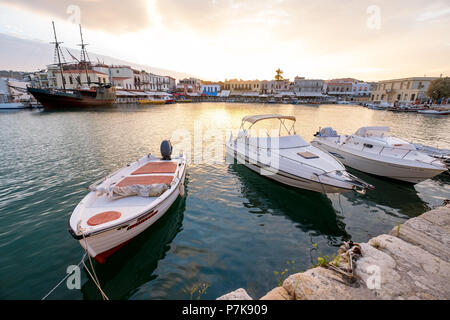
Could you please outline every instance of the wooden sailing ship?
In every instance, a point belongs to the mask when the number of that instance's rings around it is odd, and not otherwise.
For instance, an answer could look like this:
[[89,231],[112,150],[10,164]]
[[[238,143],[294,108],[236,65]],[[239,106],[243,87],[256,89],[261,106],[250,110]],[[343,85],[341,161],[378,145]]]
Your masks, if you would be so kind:
[[58,62],[59,72],[61,76],[62,88],[40,88],[28,87],[26,90],[38,100],[46,110],[60,110],[70,108],[82,108],[89,107],[110,106],[114,104],[116,99],[115,87],[110,84],[90,81],[89,73],[91,65],[88,61],[88,57],[83,39],[82,33],[80,24],[81,48],[81,59],[78,64],[78,68],[84,67],[84,71],[79,70],[86,73],[87,87],[83,88],[79,76],[79,88],[73,89],[66,89],[63,64],[61,62],[61,55],[60,44],[63,42],[58,42],[54,23],[52,21],[55,40],[55,49]]

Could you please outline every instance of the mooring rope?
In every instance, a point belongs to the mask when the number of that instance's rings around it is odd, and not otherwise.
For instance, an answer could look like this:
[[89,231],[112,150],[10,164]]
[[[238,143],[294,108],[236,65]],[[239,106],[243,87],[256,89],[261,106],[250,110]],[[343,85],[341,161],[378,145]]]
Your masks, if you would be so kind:
[[[70,273],[69,273],[52,289],[40,300],[44,300],[58,287],[72,274]],[[84,264],[84,260],[86,256],[87,253],[85,253],[82,257],[81,261],[78,263],[77,267],[78,267],[82,264]]]
[[[82,263],[83,265],[87,271],[91,279],[97,287],[99,289],[100,293],[102,296],[103,300],[109,300],[109,299],[102,289],[94,268],[93,265],[90,255],[88,254],[87,247],[87,241],[84,235],[84,233],[82,230],[82,235],[86,245],[85,252],[82,257],[81,261],[77,264],[78,269]],[[44,300],[69,277],[72,273],[69,273],[53,288],[40,300]],[[84,262],[84,261],[87,255],[88,256],[90,264],[92,270],[92,274],[91,272]]]
[[91,273],[86,265],[83,259],[83,264],[86,269],[92,280],[99,290],[102,296],[103,300],[110,300],[101,288],[100,283],[97,276],[90,256],[87,251],[88,245],[87,241],[84,234],[84,228],[81,227],[79,222],[78,227],[78,228],[81,232],[85,243],[85,254],[87,254],[94,277]]

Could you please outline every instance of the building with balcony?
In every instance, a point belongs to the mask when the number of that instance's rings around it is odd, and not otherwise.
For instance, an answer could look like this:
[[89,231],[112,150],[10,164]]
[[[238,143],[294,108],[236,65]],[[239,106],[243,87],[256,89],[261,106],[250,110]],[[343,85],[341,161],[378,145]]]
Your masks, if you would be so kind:
[[425,94],[431,81],[439,78],[435,77],[411,77],[409,78],[396,79],[390,80],[386,80],[378,82],[376,90],[371,93],[371,101],[380,101],[393,102],[397,101],[402,102],[413,102],[417,100],[422,101],[427,100],[429,97]]
[[224,82],[222,90],[229,90],[231,94],[232,93],[254,92],[258,92],[259,93],[261,89],[260,85],[261,81],[257,80],[252,80],[232,79],[226,79]]
[[176,88],[178,93],[200,95],[201,91],[202,82],[199,79],[190,77],[192,78],[187,78],[180,80],[179,81]]
[[260,82],[261,84],[261,88],[260,92],[263,94],[277,94],[290,91],[293,91],[294,87],[292,83],[288,79],[284,79],[282,80],[264,80]]
[[217,82],[203,81],[202,80],[201,93],[204,94],[211,96],[218,96],[221,91],[221,84]]
[[335,79],[327,81],[326,80],[326,84],[325,89],[327,94],[330,95],[340,97],[349,97],[353,95],[353,91],[354,83],[358,81],[358,80],[351,78],[343,78],[339,79]]
[[295,94],[300,97],[319,97],[323,96],[323,95],[325,84],[324,80],[316,79],[306,79],[303,77],[297,77],[294,79],[294,83],[293,85]]

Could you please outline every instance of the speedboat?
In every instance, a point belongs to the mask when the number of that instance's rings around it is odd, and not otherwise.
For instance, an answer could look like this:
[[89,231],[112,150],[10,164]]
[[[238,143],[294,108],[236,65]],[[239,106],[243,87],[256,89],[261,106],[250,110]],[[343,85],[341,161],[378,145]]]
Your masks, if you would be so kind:
[[431,109],[419,110],[418,113],[430,115],[450,115],[450,109],[446,109],[442,108],[443,109]]
[[368,109],[379,110],[387,110],[392,105],[386,102],[381,102],[379,103],[367,103],[367,105]]
[[0,110],[10,110],[25,109],[25,105],[22,103],[14,102],[10,102],[12,103],[0,103]]
[[446,165],[438,159],[433,158],[418,150],[410,143],[390,135],[388,127],[364,127],[359,129],[355,134],[349,135],[339,135],[331,127],[320,130],[316,135],[311,144],[329,153],[337,158],[347,166],[363,172],[408,182],[416,184],[447,171]]
[[71,234],[87,252],[93,258],[100,263],[105,263],[107,258],[162,217],[180,195],[184,196],[184,183],[186,172],[186,159],[183,154],[175,158],[171,158],[172,148],[169,141],[164,141],[160,147],[164,158],[159,158],[151,154],[145,156],[133,163],[119,170],[101,182],[89,186],[90,193],[77,205],[70,218],[68,228]]
[[416,144],[412,143],[416,148],[418,150],[434,158],[439,159],[450,169],[450,149],[440,149],[435,147],[423,145],[421,144]]
[[[295,117],[276,114],[267,115],[259,115],[247,116],[242,119],[241,127],[235,140],[232,133],[226,145],[227,154],[233,157],[239,163],[243,164],[250,169],[268,178],[289,186],[324,193],[341,193],[353,190],[364,194],[372,186],[357,178],[346,171],[344,165],[324,151],[312,146],[297,134],[294,127],[296,121]],[[273,136],[266,130],[267,136],[259,137],[253,137],[253,126],[261,121],[270,119],[279,120],[279,127]]]

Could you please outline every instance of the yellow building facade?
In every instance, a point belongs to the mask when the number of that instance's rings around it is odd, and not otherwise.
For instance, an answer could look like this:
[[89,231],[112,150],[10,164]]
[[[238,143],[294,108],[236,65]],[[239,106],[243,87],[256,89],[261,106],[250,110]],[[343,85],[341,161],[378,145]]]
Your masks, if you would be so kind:
[[402,102],[413,102],[417,100],[424,100],[428,99],[426,92],[431,81],[438,79],[435,77],[409,77],[411,78],[406,78],[390,80],[378,81],[376,90],[372,91],[371,96],[371,101],[380,101],[393,102],[397,101]]

